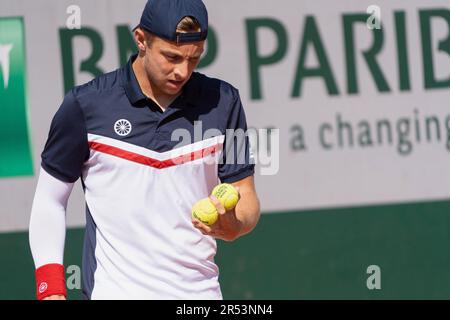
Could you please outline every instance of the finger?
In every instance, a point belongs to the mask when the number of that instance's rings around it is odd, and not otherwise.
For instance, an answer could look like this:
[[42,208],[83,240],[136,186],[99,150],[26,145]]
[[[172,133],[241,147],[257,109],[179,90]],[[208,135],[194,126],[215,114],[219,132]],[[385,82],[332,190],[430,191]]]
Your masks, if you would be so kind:
[[213,195],[211,195],[210,198],[213,203],[215,206],[220,216],[226,213],[226,211],[225,209],[218,199]]
[[194,218],[192,221],[193,225],[203,233],[209,234],[211,232],[211,228],[208,226],[204,224],[200,221],[199,220]]
[[224,232],[222,230],[212,227],[209,232],[204,232],[206,231],[202,230],[201,231],[204,235],[211,236],[215,238],[219,238],[219,239],[223,238],[224,234]]

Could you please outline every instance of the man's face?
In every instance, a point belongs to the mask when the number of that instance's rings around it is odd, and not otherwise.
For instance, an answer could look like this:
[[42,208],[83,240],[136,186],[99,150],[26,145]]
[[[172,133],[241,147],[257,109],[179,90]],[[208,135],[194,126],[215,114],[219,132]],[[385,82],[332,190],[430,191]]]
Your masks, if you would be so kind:
[[147,75],[152,85],[155,94],[161,94],[171,96],[178,94],[189,79],[200,61],[200,57],[204,50],[204,41],[181,44],[170,42],[155,36],[151,36],[149,45],[147,46],[144,58],[144,67]]

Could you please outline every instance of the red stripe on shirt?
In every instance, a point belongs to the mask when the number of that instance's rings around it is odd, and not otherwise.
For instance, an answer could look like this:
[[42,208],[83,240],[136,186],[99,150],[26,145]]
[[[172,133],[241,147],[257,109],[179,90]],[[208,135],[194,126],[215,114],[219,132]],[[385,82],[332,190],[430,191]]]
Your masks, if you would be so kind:
[[152,158],[128,151],[112,146],[96,142],[91,141],[89,144],[90,148],[97,151],[108,154],[127,160],[149,166],[158,169],[162,169],[194,161],[216,153],[222,144],[216,144],[216,145],[182,155],[163,161]]

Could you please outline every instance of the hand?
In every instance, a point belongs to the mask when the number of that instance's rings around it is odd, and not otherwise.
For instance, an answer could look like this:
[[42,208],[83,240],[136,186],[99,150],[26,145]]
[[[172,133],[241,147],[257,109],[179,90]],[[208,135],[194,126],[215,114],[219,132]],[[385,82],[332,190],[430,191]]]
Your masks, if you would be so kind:
[[[242,223],[237,219],[236,214],[235,208],[231,210],[227,211],[225,209],[215,196],[211,195],[210,198],[216,207],[219,214],[218,220],[214,224],[209,226],[194,218],[192,220],[193,225],[203,233],[201,234],[207,235],[223,240],[228,241],[232,241],[239,237],[242,229]],[[239,187],[236,188],[239,195]]]
[[43,300],[66,300],[66,297],[63,295],[53,295],[43,298]]

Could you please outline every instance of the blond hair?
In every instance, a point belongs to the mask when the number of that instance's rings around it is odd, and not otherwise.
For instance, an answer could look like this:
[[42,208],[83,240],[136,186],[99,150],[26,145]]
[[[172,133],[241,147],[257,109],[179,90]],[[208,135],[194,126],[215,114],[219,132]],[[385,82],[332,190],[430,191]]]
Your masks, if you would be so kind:
[[199,32],[201,31],[201,27],[197,20],[194,18],[190,16],[186,16],[178,23],[177,27],[177,31],[180,32],[184,32],[188,33],[193,32]]

